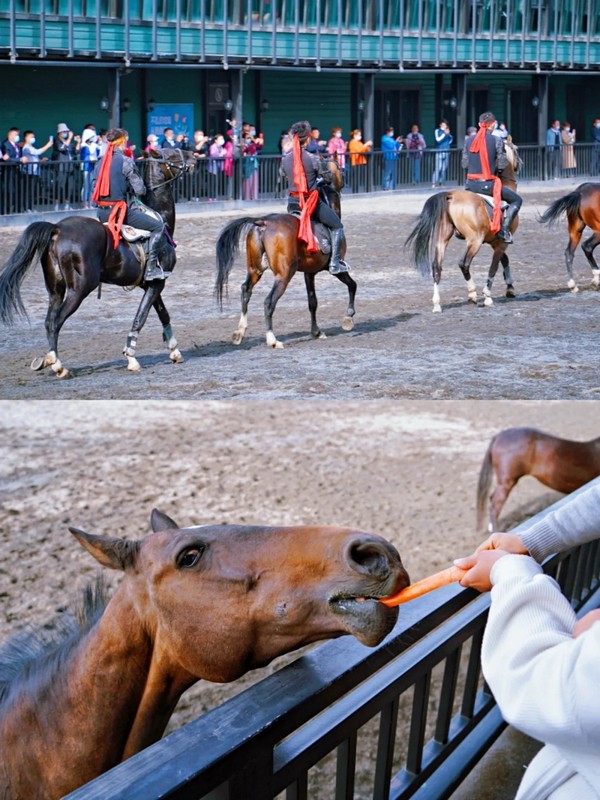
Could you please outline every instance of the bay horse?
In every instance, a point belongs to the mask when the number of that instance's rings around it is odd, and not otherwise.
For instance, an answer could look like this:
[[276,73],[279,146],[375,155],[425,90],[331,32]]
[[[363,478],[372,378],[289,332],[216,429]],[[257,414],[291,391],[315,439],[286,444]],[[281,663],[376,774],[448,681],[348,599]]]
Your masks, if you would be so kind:
[[[484,242],[489,244],[493,251],[492,261],[489,268],[487,282],[483,290],[485,306],[493,305],[491,290],[498,267],[502,263],[507,297],[516,297],[507,252],[508,244],[490,231],[490,205],[478,194],[470,191],[458,189],[436,193],[427,200],[415,226],[406,241],[413,263],[425,278],[432,274],[434,283],[433,298],[433,312],[438,313],[442,310],[439,289],[444,255],[449,242],[453,235],[466,240],[467,246],[459,266],[467,283],[468,301],[477,304],[477,290],[469,268]],[[503,169],[501,179],[504,186],[516,190],[516,174],[520,163],[516,146],[507,142],[505,148],[509,166]],[[518,214],[510,227],[511,233],[516,231],[518,224]]]
[[[163,337],[169,348],[171,361],[177,363],[183,360],[171,327],[169,314],[161,297],[165,280],[146,283],[143,279],[144,267],[136,246],[121,239],[117,250],[113,249],[112,240],[103,224],[91,217],[69,216],[57,223],[35,221],[26,228],[0,275],[0,319],[7,325],[13,324],[15,312],[27,316],[19,291],[24,278],[39,257],[49,298],[46,326],[49,349],[45,356],[34,359],[30,367],[37,371],[49,366],[59,378],[71,378],[71,373],[61,362],[58,352],[58,337],[63,324],[79,307],[84,299],[102,283],[125,287],[140,286],[144,293],[123,350],[130,371],[139,371],[141,367],[135,356],[138,335],[147,319],[150,309],[154,307],[163,326]],[[159,261],[167,271],[172,271],[176,260],[172,237],[175,227],[175,204],[173,196],[173,182],[194,166],[193,154],[187,151],[167,149],[153,152],[144,160],[147,189],[144,199],[147,205],[158,212],[166,223],[169,235],[163,237],[160,248]]]
[[546,211],[540,216],[540,222],[544,224],[555,224],[564,212],[567,218],[569,242],[565,251],[565,260],[568,276],[568,287],[574,293],[580,291],[573,276],[573,262],[575,251],[582,237],[583,231],[587,225],[591,230],[593,234],[583,242],[582,249],[592,271],[591,287],[596,288],[600,287],[600,268],[593,255],[594,250],[600,242],[600,183],[587,182],[580,185],[574,191],[552,203]]
[[[533,428],[519,427],[504,430],[492,438],[483,460],[479,476],[477,494],[477,531],[484,531],[487,516],[489,520],[488,528],[490,532],[496,531],[500,512],[510,492],[522,476],[530,475],[549,488],[566,494],[574,491],[600,474],[600,437],[582,442],[560,438]],[[494,475],[496,480],[494,491],[490,493]]]
[[302,645],[350,633],[367,646],[376,646],[393,628],[399,611],[378,601],[410,583],[396,548],[380,536],[335,526],[281,527],[214,525],[181,528],[169,517],[155,509],[151,518],[152,532],[139,541],[95,535],[70,527],[77,541],[102,565],[125,573],[109,602],[99,592],[89,593],[85,616],[78,625],[70,625],[51,643],[28,631],[10,640],[0,652],[0,797],[12,800],[56,800],[160,739],[181,694],[200,679],[226,683]]
[[[311,335],[315,338],[327,338],[317,324],[316,314],[318,304],[315,286],[315,274],[328,269],[330,253],[308,252],[305,243],[298,239],[299,219],[285,212],[257,217],[245,217],[232,221],[221,232],[217,241],[216,252],[217,275],[215,287],[215,293],[221,308],[230,272],[238,252],[240,236],[246,235],[247,276],[241,288],[241,314],[237,329],[232,336],[233,344],[240,345],[247,331],[247,313],[252,291],[266,270],[270,268],[274,276],[273,285],[264,302],[264,312],[266,327],[266,344],[273,348],[282,348],[283,344],[277,339],[273,331],[272,319],[278,301],[284,293],[289,283],[297,271],[304,273],[311,319]],[[341,218],[340,192],[343,186],[343,177],[335,161],[329,161],[328,166],[334,177],[332,184],[321,186],[322,197]],[[348,287],[349,300],[345,318],[342,323],[343,330],[350,331],[354,326],[353,318],[355,313],[354,303],[357,285],[348,272],[341,272],[334,276]],[[341,250],[341,258],[345,256],[346,244],[344,239]]]

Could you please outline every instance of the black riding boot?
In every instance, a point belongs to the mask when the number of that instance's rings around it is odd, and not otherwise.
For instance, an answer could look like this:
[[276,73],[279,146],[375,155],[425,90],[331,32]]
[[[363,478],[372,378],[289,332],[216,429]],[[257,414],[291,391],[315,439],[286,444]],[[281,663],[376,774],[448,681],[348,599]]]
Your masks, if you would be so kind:
[[508,244],[514,242],[510,231],[510,227],[515,217],[519,213],[520,206],[514,203],[512,203],[507,209],[503,221],[502,228],[498,231],[497,236]]
[[164,272],[158,262],[158,251],[159,243],[164,231],[159,229],[152,232],[149,241],[149,252],[144,277],[144,281],[149,282],[160,280],[165,280],[168,274]]
[[331,241],[331,254],[329,266],[329,272],[334,275],[342,272],[346,272],[350,270],[349,266],[345,261],[340,258],[340,254],[343,238],[344,240],[344,228],[330,229]]

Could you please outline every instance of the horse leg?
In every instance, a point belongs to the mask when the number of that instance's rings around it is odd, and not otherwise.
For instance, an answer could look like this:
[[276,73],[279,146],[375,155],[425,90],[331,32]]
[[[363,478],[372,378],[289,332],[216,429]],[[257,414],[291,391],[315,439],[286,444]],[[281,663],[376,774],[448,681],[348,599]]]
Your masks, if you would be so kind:
[[64,367],[58,355],[58,339],[59,333],[64,323],[79,307],[89,291],[80,294],[72,290],[68,290],[62,275],[59,281],[52,286],[45,323],[46,332],[49,346],[49,350],[45,356],[36,358],[31,362],[31,369],[37,371],[49,366],[58,378],[69,378],[73,375],[68,369]]
[[247,314],[249,302],[252,295],[253,289],[261,278],[262,272],[253,269],[248,272],[246,279],[241,287],[241,315],[238,324],[238,328],[232,335],[232,340],[233,344],[238,345],[243,341],[247,328]]
[[348,287],[349,298],[347,311],[342,323],[342,329],[345,331],[351,331],[354,327],[354,322],[353,318],[355,314],[354,302],[357,289],[357,284],[348,272],[343,272],[335,275],[338,279]]
[[600,242],[600,233],[595,233],[583,242],[582,249],[591,267],[593,277],[590,285],[594,288],[598,288],[600,285],[600,269],[593,255],[593,251]]
[[317,322],[316,315],[318,304],[315,287],[315,275],[312,273],[304,273],[305,282],[307,293],[309,310],[311,317],[311,334],[313,338],[327,338],[325,334],[320,330]]
[[439,287],[441,280],[443,258],[449,241],[453,234],[455,229],[452,223],[443,224],[443,221],[440,225],[440,229],[436,243],[434,253],[434,257],[432,263],[432,273],[434,284],[433,295],[432,299],[433,303],[433,313],[441,313],[442,310],[441,305]]
[[157,300],[164,287],[164,280],[159,281],[153,281],[147,285],[134,320],[123,351],[128,363],[127,368],[130,371],[137,372],[141,370],[141,366],[135,356],[138,335],[146,321],[150,310]]
[[579,291],[573,276],[573,261],[575,251],[580,241],[586,224],[578,217],[577,219],[569,219],[569,243],[565,251],[565,261],[568,274],[568,288],[574,293]]
[[289,277],[287,280],[280,277],[276,276],[271,290],[265,299],[264,305],[266,329],[266,342],[267,346],[277,349],[283,348],[283,344],[276,337],[272,329],[272,318],[278,301],[285,291],[289,282]]
[[500,261],[503,267],[503,275],[506,285],[506,297],[516,297],[516,292],[514,288],[512,276],[510,269],[509,259],[506,252],[502,254]]
[[170,360],[174,363],[181,363],[185,360],[178,348],[178,343],[173,333],[170,321],[170,316],[161,295],[159,295],[154,302],[153,306],[156,311],[163,328],[163,339],[168,345],[170,352]]
[[477,293],[475,284],[470,273],[470,266],[473,259],[479,250],[483,241],[482,237],[474,240],[469,240],[464,256],[459,263],[459,267],[467,283],[468,299],[469,303],[477,304]]
[[503,242],[499,242],[493,245],[493,255],[488,274],[486,285],[483,290],[484,298],[484,305],[488,307],[493,305],[493,300],[491,296],[491,291],[498,267],[507,244]]
[[498,531],[498,518],[501,510],[508,497],[509,494],[518,481],[505,478],[503,482],[499,482],[490,499],[489,513],[490,519],[489,528],[490,532]]

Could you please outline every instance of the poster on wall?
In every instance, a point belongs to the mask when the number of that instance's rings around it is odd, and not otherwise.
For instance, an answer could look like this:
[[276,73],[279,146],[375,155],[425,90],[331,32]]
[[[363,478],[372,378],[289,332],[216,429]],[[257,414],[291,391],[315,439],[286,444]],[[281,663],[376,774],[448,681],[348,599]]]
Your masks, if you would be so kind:
[[159,143],[162,142],[165,128],[173,128],[175,137],[181,134],[190,139],[193,137],[194,125],[194,106],[192,103],[188,104],[174,103],[168,103],[164,104],[155,104],[152,111],[148,111],[148,134],[156,134],[159,138]]

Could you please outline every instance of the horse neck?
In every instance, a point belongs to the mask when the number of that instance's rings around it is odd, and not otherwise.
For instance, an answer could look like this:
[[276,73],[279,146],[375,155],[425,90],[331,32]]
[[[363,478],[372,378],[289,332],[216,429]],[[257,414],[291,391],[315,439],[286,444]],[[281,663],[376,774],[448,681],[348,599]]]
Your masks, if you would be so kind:
[[502,172],[501,179],[502,185],[516,192],[517,183],[514,171],[510,163]]
[[159,213],[172,234],[174,233],[175,225],[175,203],[171,186],[163,186],[155,189],[148,189],[145,198],[145,203],[151,208]]

